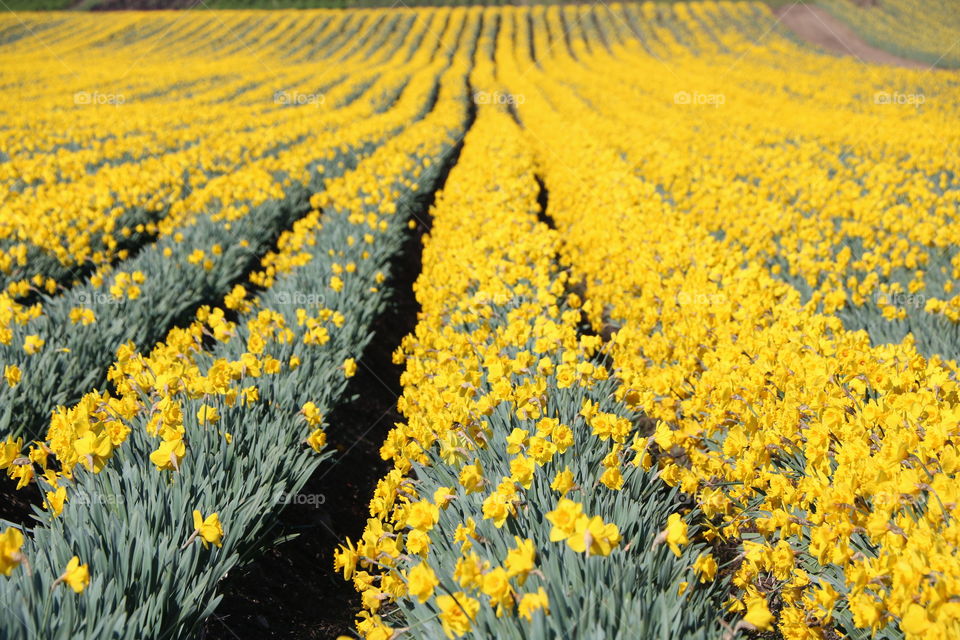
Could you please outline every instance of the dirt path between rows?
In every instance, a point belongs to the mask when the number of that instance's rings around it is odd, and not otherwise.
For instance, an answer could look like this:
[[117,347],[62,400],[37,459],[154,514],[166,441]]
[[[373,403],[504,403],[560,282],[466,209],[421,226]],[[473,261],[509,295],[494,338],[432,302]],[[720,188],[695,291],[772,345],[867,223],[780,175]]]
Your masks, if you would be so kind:
[[822,8],[798,3],[773,9],[774,13],[783,25],[790,29],[799,37],[830,52],[852,56],[864,62],[899,66],[914,69],[928,69],[929,66],[914,60],[902,58],[867,44],[849,27]]

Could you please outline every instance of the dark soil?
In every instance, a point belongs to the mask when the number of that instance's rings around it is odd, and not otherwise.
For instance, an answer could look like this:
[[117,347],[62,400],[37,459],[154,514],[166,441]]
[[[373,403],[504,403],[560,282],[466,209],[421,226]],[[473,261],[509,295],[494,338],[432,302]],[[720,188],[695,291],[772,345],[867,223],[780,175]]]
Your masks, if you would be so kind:
[[[206,624],[202,636],[211,640],[329,639],[352,631],[355,613],[360,609],[359,594],[333,570],[333,552],[347,537],[358,539],[368,518],[368,502],[378,481],[389,469],[378,453],[382,442],[395,423],[404,419],[396,412],[396,402],[401,392],[399,381],[402,367],[392,363],[392,354],[404,336],[414,330],[419,308],[411,288],[421,269],[421,237],[427,231],[433,194],[426,194],[414,214],[418,228],[408,233],[402,252],[392,264],[391,295],[387,310],[373,324],[374,339],[368,345],[347,390],[344,401],[328,416],[328,443],[337,451],[331,461],[321,466],[301,492],[304,501],[287,505],[274,532],[277,538],[297,534],[296,538],[265,551],[253,562],[231,573],[222,584],[223,600]],[[14,482],[0,473],[0,518],[16,524],[31,526],[32,504],[40,504],[41,497],[33,486],[17,492]],[[451,167],[459,153],[454,153]]]
[[[345,400],[328,416],[328,445],[338,450],[330,462],[321,466],[302,490],[301,496],[324,496],[323,504],[291,504],[282,512],[277,530],[280,536],[297,533],[300,537],[272,548],[226,578],[222,584],[223,600],[205,624],[204,637],[208,640],[232,640],[329,639],[341,634],[354,635],[353,622],[361,607],[359,594],[333,568],[334,550],[348,538],[358,540],[369,516],[368,503],[379,479],[390,469],[378,452],[392,425],[403,420],[395,405],[402,391],[399,380],[404,367],[392,363],[392,354],[404,336],[415,330],[419,308],[413,293],[413,283],[421,272],[422,236],[429,231],[429,211],[451,168],[455,165],[462,147],[462,141],[451,155],[432,192],[423,194],[412,215],[418,226],[407,235],[401,254],[394,260],[390,283],[392,291],[387,310],[373,323],[374,336],[360,360],[357,373],[348,386]],[[466,128],[471,125],[476,111],[471,110]]]
[[229,575],[223,584],[224,599],[206,625],[206,638],[218,640],[327,639],[351,632],[356,611],[360,609],[359,594],[333,570],[333,551],[348,537],[355,540],[360,536],[369,514],[367,506],[376,484],[389,468],[378,455],[381,444],[394,423],[402,420],[395,407],[401,391],[399,380],[402,367],[392,363],[391,354],[404,336],[415,328],[418,308],[411,287],[420,269],[420,233],[411,233],[402,254],[394,266],[393,296],[388,309],[374,324],[375,337],[366,349],[347,391],[347,399],[328,416],[328,442],[336,451],[332,459],[320,467],[302,490],[302,497],[322,496],[322,503],[291,504],[283,511],[277,531],[280,535],[299,534],[298,538],[269,549],[252,563]]
[[24,527],[32,527],[34,522],[32,515],[34,505],[40,506],[42,499],[34,484],[21,490],[16,490],[16,482],[7,477],[4,471],[0,475],[0,520],[5,520]]

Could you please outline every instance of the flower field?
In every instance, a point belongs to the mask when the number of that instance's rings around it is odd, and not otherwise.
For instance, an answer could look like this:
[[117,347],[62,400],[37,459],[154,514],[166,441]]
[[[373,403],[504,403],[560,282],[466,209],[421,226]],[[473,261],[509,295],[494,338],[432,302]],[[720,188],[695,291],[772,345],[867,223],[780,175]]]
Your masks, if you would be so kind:
[[[20,13],[0,16],[0,473],[0,638],[283,637],[272,631],[211,626],[240,573],[271,571],[272,547],[311,549],[311,529],[280,537],[286,506],[311,496],[323,521],[325,496],[308,493],[318,474],[335,493],[364,476],[357,521],[323,524],[338,538],[337,552],[310,556],[308,573],[329,592],[353,594],[350,635],[377,640],[428,638],[952,639],[960,636],[960,80],[953,70],[899,68],[831,55],[799,40],[764,3],[700,2],[319,10]],[[955,65],[950,3],[932,3],[924,15],[900,0],[866,15],[832,0],[824,5],[874,44],[928,64]],[[387,377],[401,392],[375,424],[342,424],[344,406],[376,402],[364,379]],[[391,345],[377,323],[403,298],[412,305],[407,336]],[[361,469],[347,468],[352,448],[372,442]],[[412,259],[418,274],[410,289],[396,275]],[[374,350],[393,351],[393,370],[375,365]]]
[[840,16],[869,41],[878,46],[903,54],[932,65],[937,64],[951,68],[960,67],[960,52],[953,46],[960,37],[960,16],[955,5],[948,0],[936,0],[922,4],[914,0],[894,0],[876,4],[868,12],[858,11],[853,3],[827,0],[824,4],[828,10]]

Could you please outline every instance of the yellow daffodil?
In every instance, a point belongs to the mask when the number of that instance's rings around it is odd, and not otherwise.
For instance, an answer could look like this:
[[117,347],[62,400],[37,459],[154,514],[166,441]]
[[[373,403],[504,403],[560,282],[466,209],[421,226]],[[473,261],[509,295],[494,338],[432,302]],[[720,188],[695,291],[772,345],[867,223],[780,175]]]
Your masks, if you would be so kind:
[[217,513],[210,514],[205,519],[199,510],[194,510],[192,514],[193,520],[194,532],[190,539],[199,538],[206,549],[209,543],[221,548],[224,531]]

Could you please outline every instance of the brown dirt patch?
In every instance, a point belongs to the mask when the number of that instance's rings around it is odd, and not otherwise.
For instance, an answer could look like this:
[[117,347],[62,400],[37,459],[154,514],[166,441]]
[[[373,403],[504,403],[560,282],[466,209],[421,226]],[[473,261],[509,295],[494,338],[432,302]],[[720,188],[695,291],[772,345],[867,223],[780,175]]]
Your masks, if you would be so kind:
[[837,54],[853,56],[863,62],[897,66],[913,69],[928,69],[930,65],[925,65],[917,61],[902,58],[867,44],[845,24],[820,7],[799,3],[772,9],[781,23],[805,41]]

